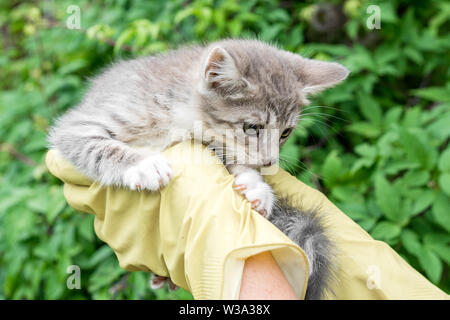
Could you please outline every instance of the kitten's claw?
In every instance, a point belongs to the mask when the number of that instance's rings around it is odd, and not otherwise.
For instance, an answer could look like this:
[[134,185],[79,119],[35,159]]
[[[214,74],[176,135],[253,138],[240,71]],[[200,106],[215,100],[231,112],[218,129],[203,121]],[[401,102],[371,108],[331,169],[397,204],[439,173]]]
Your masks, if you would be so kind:
[[250,201],[252,208],[259,212],[262,215],[267,218],[269,217],[272,211],[273,205],[275,198],[271,188],[268,184],[264,182],[261,176],[257,172],[253,171],[247,171],[236,175],[234,189],[238,191],[246,197],[248,201]]
[[258,200],[255,200],[251,202],[252,204],[252,208],[256,209],[261,203],[261,201],[257,199]]
[[242,192],[241,193],[247,189],[247,186],[242,184],[238,185],[235,185],[234,188],[236,191]]
[[157,154],[146,157],[135,165],[131,167],[125,172],[123,180],[126,187],[130,188],[132,190],[139,190],[137,191],[145,190],[156,191],[168,184],[173,174],[172,170],[167,159],[161,154]]

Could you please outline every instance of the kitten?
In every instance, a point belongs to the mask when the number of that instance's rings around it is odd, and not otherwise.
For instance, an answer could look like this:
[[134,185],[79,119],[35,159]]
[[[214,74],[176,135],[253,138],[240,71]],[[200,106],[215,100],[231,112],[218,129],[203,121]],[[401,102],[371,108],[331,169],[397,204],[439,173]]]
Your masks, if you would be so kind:
[[[187,131],[184,139],[193,138],[215,150],[235,179],[235,186],[251,203],[253,208],[269,219],[272,213],[276,199],[270,186],[264,182],[258,169],[268,167],[277,162],[279,150],[298,124],[301,106],[308,104],[307,95],[319,92],[338,83],[347,77],[349,71],[340,64],[307,59],[256,40],[224,40],[207,45],[185,47],[163,54],[116,63],[91,81],[91,85],[82,102],[57,120],[49,135],[50,146],[59,150],[80,172],[106,186],[118,186],[132,189],[156,191],[168,184],[173,173],[168,160],[159,152],[184,138],[172,133],[181,129]],[[209,133],[196,138],[192,130],[196,122],[201,122],[204,130]],[[152,147],[154,151],[145,148],[137,149],[138,145]],[[270,142],[276,141],[276,148]]]

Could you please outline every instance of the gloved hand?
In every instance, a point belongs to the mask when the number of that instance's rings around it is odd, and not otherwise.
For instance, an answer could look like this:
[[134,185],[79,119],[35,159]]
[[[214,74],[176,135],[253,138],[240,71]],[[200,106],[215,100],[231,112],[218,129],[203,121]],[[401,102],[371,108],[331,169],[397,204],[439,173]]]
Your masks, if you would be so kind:
[[46,163],[50,171],[64,182],[64,194],[69,204],[76,210],[95,214],[94,228],[98,237],[104,241],[115,251],[121,267],[129,271],[151,271],[161,276],[169,277],[178,286],[191,292],[195,299],[237,299],[239,294],[242,272],[246,258],[265,251],[270,251],[299,298],[304,298],[307,283],[308,263],[304,252],[287,237],[267,220],[251,208],[251,204],[233,189],[233,178],[212,153],[202,146],[184,142],[173,147],[165,152],[174,172],[174,176],[168,185],[159,192],[141,192],[109,187],[105,188],[81,175],[53,149],[47,153]]
[[[171,147],[164,152],[168,158],[174,171],[174,179],[161,192],[149,193],[101,186],[80,174],[53,149],[47,153],[46,164],[50,171],[64,182],[64,194],[69,204],[78,211],[96,214],[94,225],[97,236],[104,241],[115,251],[122,268],[131,271],[151,271],[159,275],[170,277],[175,284],[191,292],[195,299],[238,299],[243,266],[247,257],[269,250],[299,298],[304,298],[307,283],[308,263],[304,252],[272,224],[251,208],[251,204],[233,189],[233,178],[209,151],[200,145],[184,142]],[[287,196],[293,206],[300,206],[304,209],[317,208],[324,213],[329,233],[334,240],[339,253],[336,263],[338,270],[338,281],[333,289],[336,299],[449,299],[448,295],[443,292],[410,266],[384,242],[376,241],[318,191],[307,186],[281,169],[274,175],[264,177],[279,196]]]

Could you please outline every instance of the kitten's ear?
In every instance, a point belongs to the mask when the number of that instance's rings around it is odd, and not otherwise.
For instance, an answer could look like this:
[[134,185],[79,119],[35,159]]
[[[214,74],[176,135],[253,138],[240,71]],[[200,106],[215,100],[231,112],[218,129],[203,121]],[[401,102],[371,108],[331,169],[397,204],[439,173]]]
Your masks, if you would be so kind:
[[303,58],[301,58],[298,68],[299,77],[302,83],[302,91],[305,96],[309,94],[315,94],[333,86],[344,80],[349,75],[349,70],[340,64],[333,62],[328,62]]
[[202,75],[206,86],[209,89],[217,89],[226,92],[234,92],[241,87],[248,85],[248,82],[243,78],[230,54],[224,49],[220,47],[214,47],[209,53],[203,65]]

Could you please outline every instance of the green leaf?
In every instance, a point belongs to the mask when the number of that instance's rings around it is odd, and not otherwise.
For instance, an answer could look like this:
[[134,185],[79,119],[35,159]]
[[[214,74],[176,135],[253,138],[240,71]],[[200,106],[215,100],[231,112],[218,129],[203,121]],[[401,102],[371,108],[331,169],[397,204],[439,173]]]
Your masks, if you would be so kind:
[[58,71],[61,75],[67,75],[78,71],[83,68],[85,68],[88,64],[88,62],[86,60],[82,59],[79,59],[72,61],[65,65],[61,66]]
[[89,279],[88,289],[91,291],[96,291],[106,286],[110,285],[113,281],[118,281],[118,277],[124,273],[126,273],[124,269],[120,268],[117,262],[114,257],[110,257],[100,262],[95,271]]
[[443,269],[442,261],[440,260],[439,256],[432,251],[424,247],[420,250],[420,254],[417,257],[422,268],[424,269],[427,276],[434,284],[438,283],[441,277]]
[[371,159],[373,159],[376,157],[377,153],[376,147],[372,146],[368,144],[361,144],[355,147],[355,152],[363,157]]
[[86,266],[84,267],[89,268],[90,268],[97,265],[108,258],[112,256],[113,256],[113,252],[111,248],[105,245],[104,245],[96,251],[94,255],[90,258]]
[[438,254],[441,259],[445,261],[449,266],[450,264],[450,247],[447,243],[447,245],[441,244],[436,244],[432,246],[432,250]]
[[133,283],[133,291],[138,295],[136,296],[142,295],[140,296],[144,295],[144,294],[147,289],[148,279],[146,279],[146,273],[142,272],[132,272],[128,281]]
[[370,217],[366,217],[358,221],[358,224],[365,230],[369,232],[373,228],[377,221],[377,219],[375,218]]
[[448,147],[441,155],[439,159],[438,167],[440,171],[445,172],[450,172],[450,147]]
[[409,229],[406,229],[401,232],[401,240],[403,245],[408,252],[413,255],[416,256],[421,252],[422,246],[419,239],[418,235],[413,231]]
[[369,216],[367,209],[364,203],[358,203],[350,202],[344,201],[346,202],[340,202],[336,203],[340,210],[344,212],[347,215],[354,220],[358,220],[363,219]]
[[431,123],[436,120],[442,118],[443,115],[450,115],[450,103],[443,103],[432,108],[432,109],[422,113],[421,125],[427,124]]
[[116,41],[115,45],[114,46],[114,53],[117,54],[119,54],[118,53],[124,44],[125,44],[131,40],[135,34],[135,30],[133,29],[126,29],[125,31],[121,33],[121,34]]
[[443,227],[443,228],[449,232],[450,232],[450,198],[446,195],[443,193],[439,193],[436,200],[433,205],[432,210],[433,216],[438,224]]
[[50,300],[52,300],[60,298],[66,288],[66,283],[56,275],[51,275],[52,270],[46,270],[48,271],[46,277],[45,275],[44,290],[44,295],[45,299]]
[[441,233],[427,233],[423,238],[425,246],[430,249],[434,251],[443,260],[448,264],[450,264],[450,235]]
[[450,173],[448,172],[440,174],[438,181],[440,187],[443,192],[447,194],[447,196],[450,196]]
[[377,64],[379,68],[382,68],[387,66],[391,66],[391,63],[397,59],[402,53],[400,49],[396,45],[395,47],[391,45],[381,44],[383,45],[378,46],[374,54],[375,59]]
[[417,214],[423,211],[428,208],[432,204],[436,197],[436,193],[432,190],[428,189],[426,189],[421,191],[421,192],[418,196],[414,197],[414,202],[412,212],[413,215]]
[[[228,23],[227,26],[230,32],[233,36],[236,36],[240,34],[242,30],[243,26],[242,22],[241,21],[237,19],[234,19]],[[275,30],[275,29],[273,31],[277,32]]]
[[353,174],[359,170],[360,169],[366,167],[364,168],[368,168],[372,166],[374,162],[372,159],[366,158],[360,158],[362,159],[358,159],[353,165],[351,169],[351,173]]
[[404,51],[405,55],[417,64],[422,64],[423,60],[424,60],[423,56],[420,51],[415,48],[409,46],[404,49]]
[[347,23],[346,22],[345,28],[348,35],[351,39],[355,39],[357,36],[358,31],[360,26],[359,22],[356,20],[352,20]]
[[333,197],[344,202],[357,203],[362,203],[364,202],[364,198],[361,193],[357,188],[353,186],[343,185],[337,185],[332,189],[332,193]]
[[386,113],[384,117],[384,124],[386,128],[388,128],[390,124],[397,123],[398,123],[402,114],[403,110],[403,108],[401,107],[396,107],[389,109]]
[[380,240],[390,240],[395,238],[399,236],[401,231],[401,230],[400,226],[388,221],[383,221],[376,225],[374,229],[372,230],[371,234],[375,239]]
[[194,8],[189,6],[184,9],[177,12],[173,20],[175,25],[178,24],[185,19],[190,16],[193,15],[194,11]]
[[49,203],[49,207],[46,212],[46,216],[49,223],[53,223],[56,218],[63,210],[67,205],[67,203],[65,199],[63,194],[63,190],[60,188],[55,188],[51,187],[50,192],[51,199]]
[[356,133],[364,137],[371,138],[375,138],[379,136],[381,132],[381,130],[378,126],[368,122],[354,122],[346,127],[346,130],[352,132]]
[[430,175],[428,171],[422,170],[414,170],[407,172],[401,179],[401,183],[402,183],[409,187],[413,187],[425,185],[429,181],[430,177]]
[[351,170],[352,174],[358,170],[363,167],[367,167],[367,168],[373,165],[375,161],[377,154],[377,152],[376,147],[366,144],[362,144],[355,147],[355,152],[362,156],[362,158],[357,160],[354,164]]
[[376,64],[369,51],[362,45],[356,44],[354,47],[354,52],[344,61],[344,65],[346,65],[353,72],[358,72],[364,70],[369,70],[376,73]]
[[415,131],[403,129],[402,128],[399,132],[400,141],[407,155],[408,159],[419,162],[424,168],[428,169],[432,169],[435,163],[437,156],[437,151],[430,145],[425,143],[422,135]]
[[378,103],[374,98],[367,94],[361,91],[357,92],[357,98],[358,106],[361,112],[364,117],[375,125],[380,126],[382,121],[382,112],[380,107]]
[[427,131],[434,137],[438,138],[440,143],[443,143],[446,139],[450,137],[450,125],[449,127],[450,119],[450,113],[447,113],[435,121],[430,124],[427,128]]
[[417,96],[429,100],[433,101],[450,102],[450,88],[444,87],[431,87],[427,88],[412,90],[412,93]]
[[[386,159],[395,158],[399,151],[397,146],[396,145],[399,138],[398,130],[390,130],[384,134],[376,141],[376,145],[379,152],[378,152],[381,157]],[[402,162],[404,162],[404,159],[402,159]],[[399,160],[395,160],[393,161],[397,161]]]
[[420,164],[416,162],[406,161],[408,160],[401,160],[391,161],[387,163],[387,164],[384,170],[387,174],[396,174],[403,170],[415,169],[420,167]]
[[79,234],[85,239],[90,242],[94,241],[95,237],[93,223],[94,225],[94,216],[92,215],[88,215],[84,217],[83,217],[80,223],[77,225]]
[[420,127],[422,115],[422,109],[419,107],[414,107],[407,110],[407,111],[404,116],[404,118],[402,122],[402,126],[405,127],[412,128],[416,127]]
[[402,210],[401,202],[401,198],[399,192],[379,173],[375,178],[375,193],[376,201],[379,206],[383,211],[386,217],[391,221],[403,223],[406,218],[405,214]]
[[331,186],[337,182],[342,174],[343,171],[342,162],[338,155],[337,151],[333,150],[326,158],[321,170],[323,179],[325,184],[329,186]]
[[391,2],[380,2],[378,4],[380,8],[382,24],[383,26],[383,23],[396,23],[398,20],[397,12],[395,7],[393,3]]

